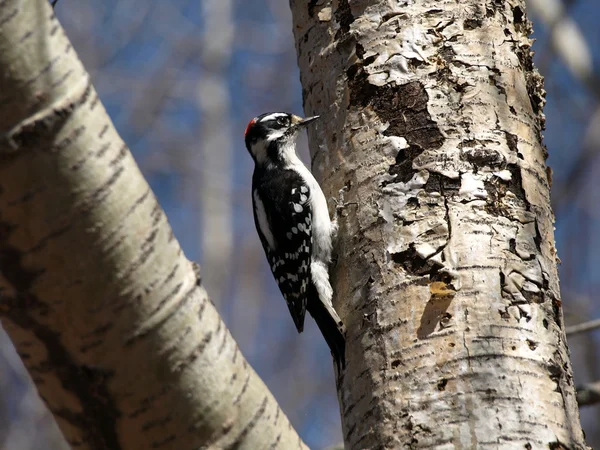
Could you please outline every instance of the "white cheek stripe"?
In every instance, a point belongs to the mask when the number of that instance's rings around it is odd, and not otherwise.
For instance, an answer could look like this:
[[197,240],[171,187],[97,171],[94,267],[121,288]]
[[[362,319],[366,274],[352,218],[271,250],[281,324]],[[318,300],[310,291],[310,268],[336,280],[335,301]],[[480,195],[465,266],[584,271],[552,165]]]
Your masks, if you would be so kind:
[[285,130],[277,130],[279,131],[274,131],[267,135],[267,141],[270,142],[284,136],[285,132]]
[[268,222],[266,212],[263,203],[260,198],[256,189],[253,193],[256,209],[257,219],[260,229],[266,240],[269,246],[272,251],[276,249],[276,243]]

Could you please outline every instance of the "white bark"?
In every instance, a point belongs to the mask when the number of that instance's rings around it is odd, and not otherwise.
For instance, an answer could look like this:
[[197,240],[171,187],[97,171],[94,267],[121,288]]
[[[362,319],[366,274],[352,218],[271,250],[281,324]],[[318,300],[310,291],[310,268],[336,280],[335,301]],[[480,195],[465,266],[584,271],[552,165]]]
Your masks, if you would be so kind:
[[46,0],[7,0],[0,3],[0,243],[0,317],[44,400],[48,404],[68,442],[79,449],[306,448],[261,380],[244,359],[202,286],[199,274],[184,255],[169,226],[167,219],[108,117],[87,75]]
[[338,388],[345,441],[348,448],[584,448],[563,325],[544,148],[542,140],[544,92],[541,78],[532,66],[530,29],[523,0],[417,1],[349,0],[314,2],[291,1],[306,113],[322,115],[321,128],[310,134],[315,171],[331,196],[345,185],[348,205],[339,233],[334,302],[348,328],[348,369]]

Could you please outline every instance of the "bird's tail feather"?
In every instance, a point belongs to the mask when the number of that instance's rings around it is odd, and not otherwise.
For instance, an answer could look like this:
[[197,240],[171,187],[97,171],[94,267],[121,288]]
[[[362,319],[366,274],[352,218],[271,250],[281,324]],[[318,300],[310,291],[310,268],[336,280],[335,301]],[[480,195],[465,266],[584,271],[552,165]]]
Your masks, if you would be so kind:
[[315,289],[312,285],[312,292],[308,299],[307,309],[317,324],[332,353],[339,375],[345,366],[345,328],[338,315],[332,307],[329,307],[320,300]]

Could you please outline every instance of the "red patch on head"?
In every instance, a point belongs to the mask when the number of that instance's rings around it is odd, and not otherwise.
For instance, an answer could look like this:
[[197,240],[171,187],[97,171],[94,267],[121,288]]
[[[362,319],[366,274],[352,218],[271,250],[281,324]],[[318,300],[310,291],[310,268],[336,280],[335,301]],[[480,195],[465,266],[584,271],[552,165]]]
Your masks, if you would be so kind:
[[256,122],[256,118],[253,118],[248,124],[246,128],[244,133],[244,137],[246,137],[248,133],[251,128]]

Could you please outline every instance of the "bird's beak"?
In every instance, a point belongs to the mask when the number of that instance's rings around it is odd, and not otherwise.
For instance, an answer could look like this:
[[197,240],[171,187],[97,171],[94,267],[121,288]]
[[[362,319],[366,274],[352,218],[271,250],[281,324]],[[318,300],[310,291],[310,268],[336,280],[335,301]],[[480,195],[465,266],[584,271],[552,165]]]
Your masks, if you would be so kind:
[[292,123],[295,128],[299,128],[304,127],[318,119],[319,119],[320,116],[314,116],[306,118],[298,117],[300,116],[293,115],[292,118]]

